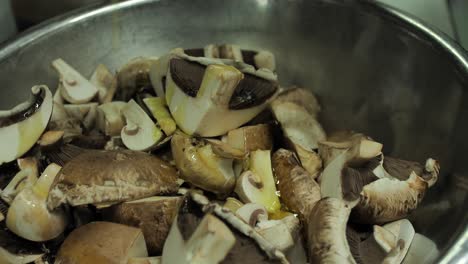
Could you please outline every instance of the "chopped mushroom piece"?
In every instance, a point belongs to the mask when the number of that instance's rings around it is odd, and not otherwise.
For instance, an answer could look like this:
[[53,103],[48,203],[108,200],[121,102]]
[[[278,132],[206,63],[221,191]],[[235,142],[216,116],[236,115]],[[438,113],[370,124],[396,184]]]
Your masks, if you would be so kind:
[[290,148],[295,151],[297,155],[303,168],[308,172],[313,179],[317,179],[323,167],[323,163],[321,158],[317,152],[313,151],[308,151],[299,145],[295,144],[292,144],[294,145]]
[[171,228],[169,235],[165,244],[162,259],[162,264],[168,264],[177,263],[184,264],[199,263],[214,264],[219,263],[223,260],[234,245],[236,240],[230,229],[221,220],[210,214],[206,214],[197,226],[179,226],[181,222],[189,219],[179,219],[184,216],[178,216]]
[[266,124],[260,124],[258,125],[250,126],[246,126],[235,129],[228,132],[226,139],[226,143],[235,148],[240,150],[245,153],[252,151],[259,150],[271,150],[273,145],[273,137],[270,126]]
[[75,104],[79,104],[86,103],[90,101],[95,97],[98,92],[97,88],[63,60],[59,58],[53,61],[52,65],[57,72],[60,76],[59,85],[60,93],[63,98],[69,102]]
[[117,264],[128,263],[129,258],[138,257],[147,257],[148,255],[143,234],[140,229],[119,224],[107,222],[93,222],[80,227],[71,232],[60,247],[55,262],[56,264],[79,263],[102,263]]
[[172,58],[176,58],[178,54],[179,55],[184,54],[184,50],[180,48],[176,48],[172,50],[167,54],[162,56],[154,62],[150,68],[149,76],[150,76],[151,83],[158,97],[165,97],[166,87],[166,80],[169,68],[169,63]]
[[214,153],[211,144],[206,144],[204,141],[193,138],[181,133],[177,133],[172,137],[171,144],[172,153],[177,167],[179,169],[181,178],[190,183],[205,190],[215,193],[221,196],[229,194],[233,190],[236,181],[233,169],[233,160],[228,158],[224,158]]
[[64,108],[68,115],[70,117],[73,119],[81,121],[81,122],[88,132],[94,128],[96,120],[97,114],[97,110],[98,104],[96,103],[88,103],[86,104],[77,104],[79,105],[71,104],[66,104],[65,103]]
[[430,158],[426,160],[425,166],[417,162],[403,160],[387,156],[386,156],[383,162],[383,166],[386,172],[392,177],[401,180],[407,180],[409,176],[413,171],[419,176],[423,178],[423,180],[427,182],[429,187],[433,186],[437,180],[440,169],[440,166],[437,160]]
[[411,244],[415,233],[411,224],[406,218],[398,221],[387,224],[382,227],[378,226],[374,226],[374,231],[372,236],[360,243],[359,247],[360,249],[360,258],[363,264],[383,263],[394,264],[400,264],[406,255]]
[[6,224],[9,230],[21,237],[33,241],[45,241],[58,237],[64,230],[68,223],[68,215],[60,208],[50,211],[47,208],[46,200],[51,186],[61,168],[52,162],[44,171],[34,185],[21,191],[14,199],[9,208],[6,220]]
[[0,111],[0,133],[3,137],[0,137],[0,145],[3,149],[0,153],[0,165],[12,161],[21,156],[25,153],[34,145],[46,128],[52,113],[52,95],[47,86],[33,86],[31,92],[32,94],[29,100],[16,106],[12,109],[7,111]]
[[236,148],[234,148],[230,145],[220,140],[214,139],[206,139],[206,141],[210,144],[212,149],[214,153],[222,157],[232,159],[242,160],[246,157],[246,153]]
[[139,88],[151,85],[150,76],[150,69],[153,63],[154,63],[159,59],[155,57],[138,57],[131,60],[120,69],[118,71],[116,76],[117,80],[118,87],[115,96],[117,100],[127,101],[131,99],[137,92]]
[[111,102],[117,88],[117,80],[115,76],[109,71],[105,65],[99,64],[96,68],[91,77],[90,81],[98,90],[98,99],[101,104],[107,103]]
[[54,102],[52,114],[48,127],[49,130],[60,130],[65,132],[63,137],[64,141],[68,142],[75,137],[83,134],[83,131],[81,121],[69,115],[65,109],[66,108],[62,105]]
[[353,160],[347,161],[351,163],[356,166],[361,165],[367,161],[381,154],[383,145],[380,143],[376,142],[362,134],[357,133],[341,137],[343,138],[335,139],[330,137],[327,141],[323,141],[319,142],[319,153],[321,157],[324,162],[325,167],[339,155],[347,150],[352,149],[353,153]]
[[232,211],[232,212],[236,212],[238,209],[244,205],[243,203],[235,198],[231,197],[228,197],[226,200],[226,201],[223,206],[223,207],[228,209]]
[[263,237],[269,241],[278,249],[285,252],[293,247],[295,243],[295,237],[297,236],[300,229],[300,224],[298,218],[293,215],[291,215],[279,220],[270,220],[264,221],[259,223],[256,229]]
[[146,153],[126,150],[108,151],[89,150],[68,161],[60,172],[51,188],[47,202],[50,209],[56,208],[62,204],[67,203],[73,206],[109,202],[119,202],[129,200],[142,198],[154,195],[175,194],[178,188],[176,172],[169,164],[152,155]]
[[127,103],[118,101],[114,101],[99,105],[97,111],[97,128],[106,135],[111,136],[119,136],[122,130],[125,125],[125,118],[123,115],[122,111],[127,105]]
[[52,148],[63,143],[63,139],[65,132],[60,130],[49,130],[51,131],[46,131],[37,142],[37,143],[42,149],[47,148]]
[[302,106],[292,102],[274,100],[271,105],[271,108],[275,117],[280,124],[287,140],[295,144],[300,146],[306,150],[311,151],[318,148],[318,142],[325,140],[326,136],[325,132],[320,124],[313,115],[312,115]]
[[143,101],[153,116],[156,120],[158,124],[167,136],[169,136],[173,134],[177,128],[175,122],[172,117],[169,111],[166,107],[167,105],[164,97],[152,97],[148,98],[144,98]]
[[176,215],[183,198],[182,196],[174,197],[157,196],[131,201],[119,204],[103,209],[104,219],[110,221],[136,227],[141,228],[144,235],[149,255],[158,255],[162,253],[163,246],[169,232],[172,223]]
[[275,183],[272,171],[270,152],[269,150],[259,150],[251,152],[249,162],[249,169],[241,174],[236,183],[235,191],[243,202],[248,203],[257,203],[263,205],[269,213],[275,213],[280,209],[281,205],[278,197]]
[[[235,215],[232,211],[224,209],[220,204],[210,202],[205,196],[193,191],[188,191],[187,197],[179,211],[178,220],[174,221],[173,228],[175,224],[179,225],[178,229],[181,237],[185,240],[194,232],[201,220],[204,214],[211,213],[215,215],[231,228],[231,232],[235,237],[235,244],[221,263],[226,264],[233,264],[248,260],[248,263],[288,263],[283,253],[277,249],[268,241],[260,235],[257,231]],[[166,246],[169,242],[169,237],[163,252],[163,262],[165,257]],[[171,254],[176,252],[169,251]],[[167,262],[171,264],[176,262]]]
[[199,58],[179,55],[180,58],[174,58],[170,60],[170,65],[166,81],[166,100],[170,110],[179,128],[189,135],[195,134],[206,137],[223,135],[230,130],[234,129],[249,121],[267,107],[268,102],[274,97],[278,88],[276,75],[265,69],[255,71],[252,67],[245,64],[238,63],[232,64],[237,67],[227,65],[222,61],[217,59]]
[[305,108],[307,112],[316,118],[318,114],[321,110],[321,107],[315,95],[307,89],[294,87],[283,90],[274,101],[279,102],[291,102],[301,106]]
[[320,187],[306,170],[300,166],[299,162],[293,152],[284,149],[280,149],[273,154],[272,161],[273,169],[277,180],[278,188],[281,194],[281,199],[288,209],[299,214],[302,220],[306,220],[310,212],[314,206],[321,198]]
[[29,157],[30,158],[18,159],[18,166],[20,170],[9,183],[1,192],[1,197],[6,203],[11,204],[16,195],[24,189],[29,188],[34,185],[37,180],[39,175],[38,168],[38,163],[36,159]]
[[126,119],[126,125],[121,131],[121,136],[122,140],[126,147],[132,150],[144,151],[151,150],[157,147],[157,144],[162,140],[164,135],[160,129],[155,125],[151,119],[139,105],[133,100],[130,100],[127,104],[122,110],[122,112]]
[[318,201],[308,217],[307,236],[309,251],[309,258],[310,263],[356,263],[351,253],[346,237],[346,225],[352,206],[345,204],[342,200],[330,197],[326,197]]

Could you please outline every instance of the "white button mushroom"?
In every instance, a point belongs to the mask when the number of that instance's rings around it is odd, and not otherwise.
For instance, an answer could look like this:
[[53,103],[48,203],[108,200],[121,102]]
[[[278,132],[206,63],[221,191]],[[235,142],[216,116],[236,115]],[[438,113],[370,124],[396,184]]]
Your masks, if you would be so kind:
[[121,132],[121,136],[122,140],[126,147],[132,150],[143,151],[151,150],[156,147],[158,143],[162,140],[163,136],[162,132],[151,119],[141,107],[133,100],[130,100],[127,104],[121,111],[125,117],[126,121],[126,126],[122,128]]
[[95,97],[98,92],[98,89],[78,72],[64,61],[64,60],[60,58],[53,61],[52,65],[57,72],[58,72],[60,76],[59,87],[61,96],[66,100],[71,103],[75,104],[79,104],[86,103],[90,101]]

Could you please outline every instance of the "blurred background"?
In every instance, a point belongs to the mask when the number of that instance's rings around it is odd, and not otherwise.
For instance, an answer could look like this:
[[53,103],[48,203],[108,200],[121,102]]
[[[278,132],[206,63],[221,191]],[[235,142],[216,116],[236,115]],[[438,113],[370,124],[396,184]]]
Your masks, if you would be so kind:
[[[116,2],[125,0],[0,0],[0,43],[15,36],[18,33],[49,18],[56,16],[83,6],[108,2]],[[405,11],[418,17],[427,23],[443,31],[457,41],[468,51],[468,0],[376,0]]]

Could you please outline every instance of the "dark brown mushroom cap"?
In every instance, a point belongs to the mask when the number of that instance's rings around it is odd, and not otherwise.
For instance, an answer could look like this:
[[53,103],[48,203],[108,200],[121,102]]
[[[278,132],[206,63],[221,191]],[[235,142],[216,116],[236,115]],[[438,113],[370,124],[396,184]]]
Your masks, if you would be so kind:
[[[260,105],[275,94],[279,87],[277,82],[270,81],[248,73],[244,73],[244,78],[239,83],[229,101],[229,109],[237,110],[249,108]],[[207,66],[196,62],[178,58],[170,59],[170,69],[171,77],[175,84],[186,94],[192,97],[196,97],[202,83]]]
[[176,171],[167,163],[154,156],[146,153],[126,150],[104,151],[90,150],[78,156],[66,163],[53,183],[47,202],[50,209],[56,208],[62,203],[67,202],[73,206],[85,204],[96,203],[116,202],[147,197],[154,195],[175,194],[178,188]]

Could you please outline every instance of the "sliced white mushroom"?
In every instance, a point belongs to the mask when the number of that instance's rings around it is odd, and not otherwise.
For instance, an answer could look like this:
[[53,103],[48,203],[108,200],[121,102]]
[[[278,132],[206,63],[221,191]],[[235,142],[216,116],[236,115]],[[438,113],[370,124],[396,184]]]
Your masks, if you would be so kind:
[[65,109],[64,105],[58,104],[54,102],[53,107],[52,115],[49,122],[48,129],[53,130],[60,130],[65,132],[63,138],[65,142],[68,142],[75,137],[82,135],[83,131],[81,125],[81,121],[72,117],[68,115],[67,111]]
[[34,158],[29,157],[22,159],[18,159],[18,166],[20,170],[9,183],[1,192],[1,197],[6,203],[10,204],[19,192],[26,188],[30,188],[37,180],[38,176],[38,161]]
[[165,97],[166,87],[166,80],[169,68],[169,61],[173,58],[177,57],[177,55],[184,54],[184,50],[180,48],[177,48],[172,50],[167,54],[161,57],[152,64],[149,74],[152,85],[156,93],[160,97]]
[[437,259],[439,255],[439,251],[436,244],[428,238],[418,233],[415,233],[413,240],[405,257],[402,263],[405,264],[427,264],[434,263],[436,259]]
[[156,120],[158,124],[167,136],[171,135],[175,132],[176,128],[176,124],[169,111],[164,97],[150,97],[148,98],[144,98],[143,101],[153,116]]
[[62,142],[65,132],[60,130],[50,130],[45,132],[44,133],[38,141],[37,144],[42,148],[40,149],[52,148],[64,143]]
[[91,77],[90,81],[94,86],[98,88],[98,99],[101,104],[107,103],[111,102],[113,98],[117,88],[117,80],[115,76],[109,71],[105,65],[99,64],[96,68]]
[[122,128],[121,135],[122,140],[126,147],[132,150],[145,151],[150,150],[156,147],[159,142],[163,139],[163,134],[161,130],[157,127],[151,119],[141,107],[133,100],[132,100],[127,103],[127,105],[121,110],[126,119],[126,126]]
[[237,179],[235,191],[243,202],[248,203],[257,203],[263,205],[269,213],[273,213],[279,210],[281,206],[277,193],[275,182],[272,171],[271,159],[269,150],[259,150],[251,152],[249,162],[249,170],[242,173],[241,176]]
[[61,168],[52,162],[44,171],[34,185],[21,191],[15,198],[11,204],[8,211],[6,222],[7,228],[19,236],[32,241],[46,241],[57,237],[63,232],[68,222],[68,217],[64,211],[60,208],[52,211],[47,210],[46,200],[53,182]]
[[223,60],[182,56],[170,60],[170,65],[166,81],[166,100],[170,110],[179,128],[189,135],[195,134],[206,137],[219,136],[249,121],[264,109],[268,103],[275,95],[278,87],[276,76],[270,71],[263,69],[256,71],[250,66],[240,63],[232,63],[235,67],[225,64]]
[[230,229],[220,220],[216,217],[210,214],[206,214],[191,235],[185,238],[179,229],[177,217],[172,226],[163,249],[162,264],[171,264],[175,263],[186,264],[204,263],[209,264],[215,264],[220,262],[225,259],[226,256],[234,245],[236,240]]
[[69,102],[75,104],[79,104],[86,103],[90,101],[97,95],[98,91],[97,87],[95,86],[85,78],[78,72],[64,61],[64,60],[60,58],[53,61],[52,65],[57,72],[60,76],[59,85],[60,93],[63,98]]
[[46,128],[52,113],[52,109],[53,101],[51,91],[45,86],[34,86],[31,90],[32,94],[29,100],[16,106],[12,109],[7,111],[0,111],[0,139],[0,145],[3,149],[0,152],[0,165],[4,163],[12,161],[21,156],[25,153],[34,145]]
[[195,139],[181,133],[177,133],[172,136],[171,144],[172,154],[176,164],[176,167],[180,170],[181,178],[194,185],[203,189],[217,194],[222,196],[230,193],[233,189],[236,181],[233,169],[233,159],[224,158],[214,153],[211,144],[206,144],[204,141]]
[[114,136],[119,136],[123,127],[125,126],[125,119],[122,112],[123,108],[126,107],[127,103],[118,101],[114,101],[112,102],[104,103],[98,106],[97,111],[97,128],[106,135],[113,137]]
[[259,222],[268,220],[268,213],[263,205],[258,204],[254,203],[249,203],[242,205],[240,208],[235,211],[236,215],[238,216],[248,224],[253,227],[255,227]]
[[311,212],[308,219],[307,232],[307,236],[309,256],[309,261],[312,263],[356,263],[350,251],[350,248],[346,238],[346,225],[353,205],[348,205],[342,201],[344,200],[328,197],[319,200]]
[[296,144],[309,151],[313,150],[318,148],[318,142],[325,140],[326,136],[325,132],[320,124],[313,115],[312,115],[302,106],[293,102],[285,101],[278,101],[274,100],[271,105],[271,108],[275,117],[281,125],[283,131],[286,138],[294,144]]

